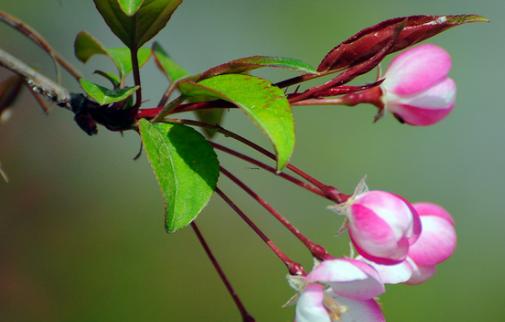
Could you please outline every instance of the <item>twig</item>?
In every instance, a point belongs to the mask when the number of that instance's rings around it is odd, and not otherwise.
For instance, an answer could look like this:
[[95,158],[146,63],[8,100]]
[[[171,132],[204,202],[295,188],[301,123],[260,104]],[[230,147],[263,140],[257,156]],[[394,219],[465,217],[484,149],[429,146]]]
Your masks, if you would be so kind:
[[37,72],[20,60],[0,48],[0,65],[18,74],[24,78],[28,87],[29,87],[35,92],[55,102],[59,105],[70,109],[69,103],[70,101],[70,94],[66,89],[52,81],[52,80]]
[[[72,76],[77,80],[81,79],[81,74],[67,61],[56,51],[50,46],[46,39],[35,30],[31,27],[19,19],[5,12],[0,11],[0,20],[23,34],[29,38],[45,51],[51,56],[54,62],[59,64]],[[55,63],[56,69],[57,79],[60,80],[61,76],[58,68]]]

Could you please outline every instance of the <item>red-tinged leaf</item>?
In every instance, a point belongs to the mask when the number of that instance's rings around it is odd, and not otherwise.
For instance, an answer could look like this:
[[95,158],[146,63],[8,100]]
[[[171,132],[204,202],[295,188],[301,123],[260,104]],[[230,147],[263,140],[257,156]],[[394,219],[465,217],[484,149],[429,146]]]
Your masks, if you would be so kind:
[[392,37],[395,29],[400,24],[405,24],[394,45],[390,50],[388,54],[398,51],[424,40],[432,37],[450,28],[468,23],[477,22],[487,22],[487,18],[477,15],[464,15],[430,16],[421,15],[419,16],[414,16],[394,18],[364,29],[346,40],[331,50],[324,58],[318,67],[318,72],[324,72],[332,70],[337,70],[361,63],[373,56],[384,47]]
[[268,67],[273,68],[279,68],[290,69],[307,73],[316,73],[317,71],[310,65],[300,60],[292,58],[282,57],[260,56],[251,56],[230,61],[212,68],[202,73],[199,78],[200,80],[223,74],[238,74],[260,68],[264,68]]

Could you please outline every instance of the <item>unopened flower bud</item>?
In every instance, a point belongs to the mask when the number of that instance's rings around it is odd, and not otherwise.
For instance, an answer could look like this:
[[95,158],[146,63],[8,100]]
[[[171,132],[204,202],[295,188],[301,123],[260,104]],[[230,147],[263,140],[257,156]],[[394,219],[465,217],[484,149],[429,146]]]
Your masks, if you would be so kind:
[[339,212],[343,211],[348,219],[348,228],[350,237],[353,244],[360,255],[369,260],[379,264],[390,265],[402,262],[406,259],[410,247],[417,239],[421,232],[421,226],[418,214],[410,203],[402,197],[392,193],[381,191],[368,191],[356,195],[350,198],[346,205],[333,207]]
[[411,125],[424,126],[435,124],[447,116],[453,108],[455,103],[456,89],[455,82],[448,75],[451,65],[451,57],[445,50],[435,45],[427,44],[406,51],[393,60],[385,75],[385,80],[380,86],[383,93],[382,101],[386,110],[391,112],[401,121]]

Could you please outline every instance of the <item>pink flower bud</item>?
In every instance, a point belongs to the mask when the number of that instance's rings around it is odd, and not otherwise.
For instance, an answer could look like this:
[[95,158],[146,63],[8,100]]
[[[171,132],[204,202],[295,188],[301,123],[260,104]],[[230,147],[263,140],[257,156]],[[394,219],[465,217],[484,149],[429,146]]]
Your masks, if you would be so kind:
[[386,109],[392,113],[400,120],[410,125],[423,126],[435,124],[447,116],[453,108],[455,103],[456,89],[455,82],[447,76],[451,68],[451,57],[443,48],[430,44],[425,44],[406,51],[395,58],[389,67],[385,75],[385,81],[380,85],[383,92],[383,101]]
[[411,204],[402,197],[392,193],[381,191],[368,191],[357,195],[351,198],[345,210],[348,220],[348,227],[350,238],[359,254],[369,260],[379,264],[392,265],[404,261],[409,251],[410,245],[416,241],[421,231],[421,224],[417,213]]
[[457,241],[456,232],[454,226],[454,222],[450,214],[444,209],[436,204],[426,203],[417,203],[413,206],[419,214],[423,229],[423,231],[416,243],[409,250],[409,257],[414,261],[416,265],[423,267],[429,267],[438,265],[448,259],[453,253],[455,249]]
[[383,282],[389,284],[403,283],[412,284],[421,284],[433,276],[436,271],[436,266],[446,260],[451,256],[455,249],[456,245],[456,235],[453,218],[446,210],[439,206],[431,203],[417,203],[413,205],[419,216],[422,226],[422,232],[417,241],[411,245],[406,260],[400,264],[392,265],[380,265],[363,259],[359,257],[357,258],[374,267],[380,276]]

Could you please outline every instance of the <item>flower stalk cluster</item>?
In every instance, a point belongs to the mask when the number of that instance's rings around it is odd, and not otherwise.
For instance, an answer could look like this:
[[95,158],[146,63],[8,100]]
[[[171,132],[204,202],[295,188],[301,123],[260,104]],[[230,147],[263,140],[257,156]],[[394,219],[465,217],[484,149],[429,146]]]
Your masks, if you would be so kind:
[[[432,277],[437,267],[451,256],[457,246],[454,220],[447,210],[433,203],[412,203],[398,194],[379,190],[369,190],[364,181],[358,184],[353,194],[348,194],[318,179],[286,160],[280,167],[279,156],[235,132],[226,129],[218,124],[174,117],[180,113],[239,108],[239,104],[214,88],[202,85],[206,80],[230,74],[243,78],[243,73],[258,67],[279,64],[277,59],[262,61],[255,56],[237,60],[210,69],[206,72],[184,77],[186,71],[176,70],[180,77],[174,77],[155,108],[142,107],[142,88],[138,52],[146,40],[147,32],[138,39],[124,36],[115,19],[107,18],[106,2],[95,1],[112,30],[128,45],[135,87],[124,88],[124,71],[120,71],[120,81],[110,77],[115,89],[102,91],[111,96],[99,96],[93,101],[82,94],[71,94],[47,78],[41,77],[15,58],[0,51],[0,63],[20,75],[45,110],[41,95],[74,112],[77,124],[88,134],[96,134],[98,123],[113,131],[135,130],[142,133],[142,123],[167,123],[171,126],[194,127],[216,131],[240,143],[267,158],[278,162],[277,168],[244,153],[197,134],[193,140],[203,140],[203,151],[222,152],[265,170],[333,204],[328,208],[338,214],[340,232],[347,232],[356,256],[336,256],[301,231],[256,191],[225,167],[216,163],[215,181],[220,173],[255,201],[301,242],[314,259],[315,264],[311,272],[287,255],[222,189],[214,185],[213,191],[240,217],[286,267],[289,285],[297,292],[288,304],[296,305],[295,322],[385,322],[377,297],[385,293],[385,284],[420,284]],[[483,17],[472,15],[455,16],[414,16],[391,19],[364,29],[333,48],[323,59],[316,70],[273,84],[260,79],[253,81],[269,89],[267,103],[280,92],[289,118],[292,107],[373,104],[378,110],[376,121],[387,111],[402,123],[415,126],[434,125],[447,117],[455,106],[456,86],[449,74],[452,64],[450,54],[440,47],[429,44],[410,47],[445,30],[464,23],[486,21]],[[188,222],[237,307],[244,322],[251,322],[255,319],[246,309],[195,221],[196,215]],[[46,43],[39,34],[13,17],[0,12],[0,20],[19,29],[45,50],[77,80],[82,76]],[[351,84],[357,77],[377,69],[386,56],[405,49],[391,63],[384,74],[369,84]],[[325,83],[291,92],[288,87],[330,75],[334,76]],[[132,14],[128,10],[119,22],[134,20],[143,10],[141,1]],[[184,163],[179,167],[193,175]],[[91,84],[93,90],[103,94],[100,88]],[[307,68],[298,62],[297,69]],[[181,2],[175,2],[172,12]],[[106,49],[100,47],[107,54],[114,58]],[[16,94],[21,85],[17,81]],[[130,96],[136,92],[135,102]],[[283,61],[282,66],[293,66]],[[171,151],[168,142],[165,151]],[[286,90],[285,97],[279,87]]]

